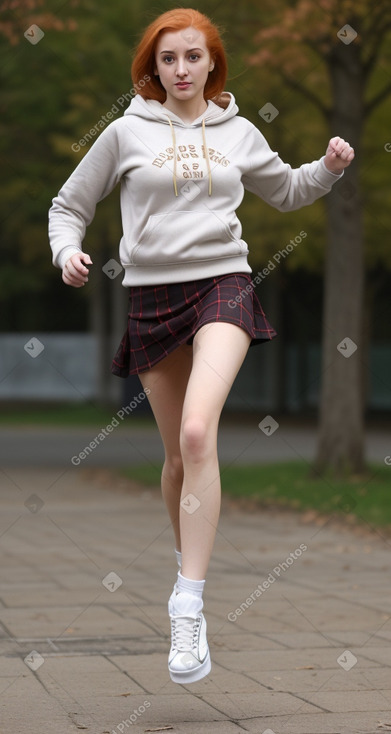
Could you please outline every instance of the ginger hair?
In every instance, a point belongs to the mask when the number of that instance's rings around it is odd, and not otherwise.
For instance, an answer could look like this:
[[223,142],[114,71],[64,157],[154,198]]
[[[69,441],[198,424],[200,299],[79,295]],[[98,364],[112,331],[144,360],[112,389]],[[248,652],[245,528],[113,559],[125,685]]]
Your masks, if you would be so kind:
[[[136,49],[131,68],[132,81],[135,88],[143,98],[156,100],[163,104],[166,98],[166,92],[158,77],[153,74],[156,64],[155,54],[158,41],[161,35],[166,32],[176,32],[191,27],[203,33],[205,37],[208,50],[214,62],[214,69],[210,72],[204,88],[204,99],[210,99],[224,108],[228,105],[228,98],[223,94],[228,72],[228,67],[220,30],[208,17],[196,10],[192,9],[178,8],[166,12],[160,15],[146,28]],[[149,78],[140,89],[138,83],[142,79]]]

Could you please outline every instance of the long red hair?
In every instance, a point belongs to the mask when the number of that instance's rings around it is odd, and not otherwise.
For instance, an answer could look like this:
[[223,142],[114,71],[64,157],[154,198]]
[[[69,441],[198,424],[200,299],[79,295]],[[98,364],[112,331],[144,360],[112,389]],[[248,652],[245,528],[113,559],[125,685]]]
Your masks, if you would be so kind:
[[[166,100],[166,92],[161,83],[159,78],[154,76],[154,69],[156,65],[155,52],[158,40],[165,31],[174,32],[183,30],[191,26],[204,34],[209,52],[214,61],[214,69],[209,73],[204,90],[204,99],[211,99],[221,106],[226,108],[227,100],[223,94],[228,72],[228,67],[224,47],[220,35],[220,30],[208,17],[196,10],[192,9],[178,8],[166,12],[157,17],[146,29],[136,49],[135,56],[131,68],[132,83],[143,98],[156,100],[162,103]],[[149,78],[140,89],[139,85],[140,80]]]

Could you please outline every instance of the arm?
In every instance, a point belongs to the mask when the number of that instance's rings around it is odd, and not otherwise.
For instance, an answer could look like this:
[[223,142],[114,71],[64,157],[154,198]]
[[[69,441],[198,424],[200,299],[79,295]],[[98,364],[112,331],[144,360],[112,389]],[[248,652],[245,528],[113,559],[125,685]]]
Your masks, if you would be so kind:
[[111,192],[120,179],[118,142],[115,126],[112,122],[100,135],[53,200],[49,213],[49,238],[53,256],[53,264],[63,270],[63,279],[66,284],[79,287],[88,281],[88,271],[84,264],[92,264],[90,257],[82,251],[82,243],[87,227],[93,219],[97,203]]
[[343,169],[350,163],[354,156],[353,149],[340,138],[333,138],[329,143],[325,156],[318,160],[303,164],[298,168],[292,169],[290,165],[283,162],[276,152],[272,151],[261,132],[254,125],[249,154],[249,168],[242,177],[244,187],[257,195],[271,205],[283,212],[291,211],[313,203],[317,199],[329,192],[332,186],[343,174]]

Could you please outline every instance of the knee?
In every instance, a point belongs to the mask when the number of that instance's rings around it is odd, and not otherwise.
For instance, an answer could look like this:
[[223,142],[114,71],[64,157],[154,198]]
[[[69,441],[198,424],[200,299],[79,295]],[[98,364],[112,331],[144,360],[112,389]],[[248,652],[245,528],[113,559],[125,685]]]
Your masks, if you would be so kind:
[[207,422],[202,418],[198,416],[192,416],[184,420],[181,429],[181,436],[180,441],[182,457],[185,460],[197,462],[204,460],[212,449]]

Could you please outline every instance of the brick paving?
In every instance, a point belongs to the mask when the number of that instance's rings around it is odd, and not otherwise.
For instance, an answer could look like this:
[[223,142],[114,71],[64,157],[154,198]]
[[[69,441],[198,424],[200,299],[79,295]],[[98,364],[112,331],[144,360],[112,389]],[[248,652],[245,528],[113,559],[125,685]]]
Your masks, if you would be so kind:
[[95,734],[141,733],[159,731],[183,734],[373,734],[391,730],[391,539],[381,533],[355,530],[335,524],[333,519],[312,518],[295,513],[247,509],[225,498],[204,596],[212,663],[212,673],[200,682],[183,687],[170,681],[167,668],[169,633],[167,602],[177,572],[172,533],[159,490],[145,489],[100,470],[68,468],[6,468],[0,474],[2,509],[0,520],[1,586],[0,605],[0,731],[12,734],[69,734],[82,730]]

